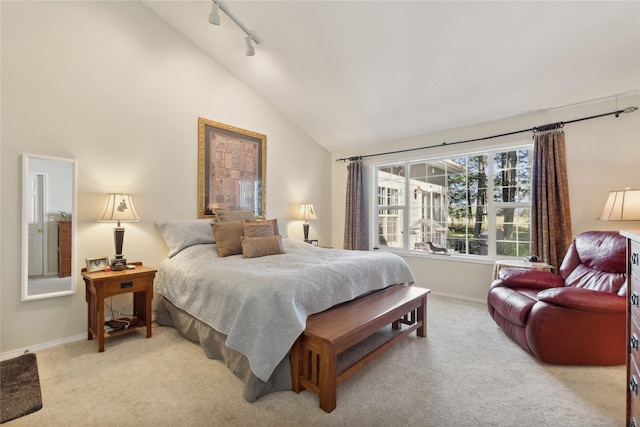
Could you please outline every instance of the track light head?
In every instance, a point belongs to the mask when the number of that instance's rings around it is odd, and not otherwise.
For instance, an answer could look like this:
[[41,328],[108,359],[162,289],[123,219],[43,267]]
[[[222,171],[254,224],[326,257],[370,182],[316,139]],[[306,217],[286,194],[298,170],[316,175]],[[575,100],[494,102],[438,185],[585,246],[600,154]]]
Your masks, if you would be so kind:
[[246,47],[246,51],[245,49],[246,56],[255,56],[255,50],[252,42],[255,42],[256,44],[260,44],[259,39],[254,35],[234,16],[228,11],[224,5],[218,2],[220,0],[212,0],[212,5],[211,12],[209,16],[209,23],[216,25],[220,25],[220,16],[219,11],[221,10],[248,36],[245,37]]
[[255,50],[252,44],[252,37],[245,37],[246,45],[246,56],[254,56],[255,54]]
[[218,4],[214,1],[212,1],[212,5],[211,12],[209,16],[209,22],[214,25],[220,25],[220,19],[219,10],[220,8]]

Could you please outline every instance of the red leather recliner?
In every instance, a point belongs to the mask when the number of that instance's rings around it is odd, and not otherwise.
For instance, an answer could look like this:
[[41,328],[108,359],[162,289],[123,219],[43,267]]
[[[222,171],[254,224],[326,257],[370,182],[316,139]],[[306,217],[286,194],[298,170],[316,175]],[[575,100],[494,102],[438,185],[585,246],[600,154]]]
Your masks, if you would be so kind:
[[617,232],[590,231],[578,235],[572,243],[557,274],[542,271],[513,268],[502,269],[490,288],[488,295],[488,309],[491,316],[501,329],[521,346],[543,362],[557,364],[586,365],[616,365],[626,363],[626,239]]

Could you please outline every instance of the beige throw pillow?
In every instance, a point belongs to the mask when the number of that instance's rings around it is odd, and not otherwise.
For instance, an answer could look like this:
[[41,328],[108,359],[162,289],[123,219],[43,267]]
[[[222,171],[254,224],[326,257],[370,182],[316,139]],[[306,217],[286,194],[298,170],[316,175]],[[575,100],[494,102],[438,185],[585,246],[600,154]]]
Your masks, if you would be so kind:
[[245,221],[245,220],[254,221],[255,217],[253,211],[241,209],[231,209],[219,208],[214,210],[216,216],[220,222],[224,222]]
[[237,254],[241,254],[243,251],[241,242],[241,238],[243,234],[243,223],[239,221],[233,222],[218,222],[211,225],[215,239],[217,244],[218,254],[220,257],[224,257]]
[[273,226],[270,222],[266,224],[264,221],[259,223],[249,222],[243,222],[243,233],[245,237],[265,237],[274,236],[274,230]]
[[242,237],[241,240],[242,249],[244,257],[249,258],[259,257],[284,253],[281,236],[260,237]]
[[[273,228],[273,233],[270,235],[280,235],[280,233],[278,227],[278,223],[277,219],[273,219],[271,220],[245,221],[244,226],[248,227],[256,225],[260,225],[271,224]],[[251,236],[247,236],[246,232],[245,232],[245,236],[249,237]]]

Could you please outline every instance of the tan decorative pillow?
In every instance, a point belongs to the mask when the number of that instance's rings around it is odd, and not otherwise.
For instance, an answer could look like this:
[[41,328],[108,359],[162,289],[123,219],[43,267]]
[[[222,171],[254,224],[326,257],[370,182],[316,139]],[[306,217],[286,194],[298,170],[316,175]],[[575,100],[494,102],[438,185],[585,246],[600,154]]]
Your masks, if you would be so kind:
[[[277,219],[271,219],[273,220],[269,220],[245,221],[245,227],[247,227],[255,225],[259,225],[272,224],[273,230],[273,234],[269,234],[272,235],[280,235],[278,226],[278,222]],[[250,237],[252,236],[247,236],[246,232],[245,232],[244,236]]]
[[241,238],[243,234],[242,222],[238,221],[233,222],[218,222],[211,225],[216,242],[219,256],[223,257],[242,253],[242,249]]
[[246,258],[250,258],[259,257],[284,253],[281,236],[260,237],[241,237],[243,255]]
[[239,209],[233,209],[219,208],[214,210],[215,214],[220,222],[226,222],[243,221],[247,220],[251,221],[255,221],[255,216],[253,212],[249,210]]
[[243,233],[245,237],[266,237],[275,235],[272,223],[270,222],[266,223],[263,221],[258,223],[252,222],[243,222]]

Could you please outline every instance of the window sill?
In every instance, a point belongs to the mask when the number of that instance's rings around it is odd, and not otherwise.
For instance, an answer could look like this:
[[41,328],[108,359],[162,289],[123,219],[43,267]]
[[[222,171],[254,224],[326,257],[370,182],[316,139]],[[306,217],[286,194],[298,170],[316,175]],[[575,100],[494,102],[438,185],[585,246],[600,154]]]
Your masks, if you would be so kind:
[[[457,254],[452,254],[446,255],[404,250],[395,250],[385,249],[387,250],[378,249],[382,251],[394,253],[402,257],[408,257],[422,259],[426,259],[435,261],[458,262],[473,263],[480,264],[493,265],[497,259],[485,257],[481,258],[476,256]],[[508,258],[502,257],[499,259],[506,259]],[[518,260],[520,258],[513,258],[514,260]]]

